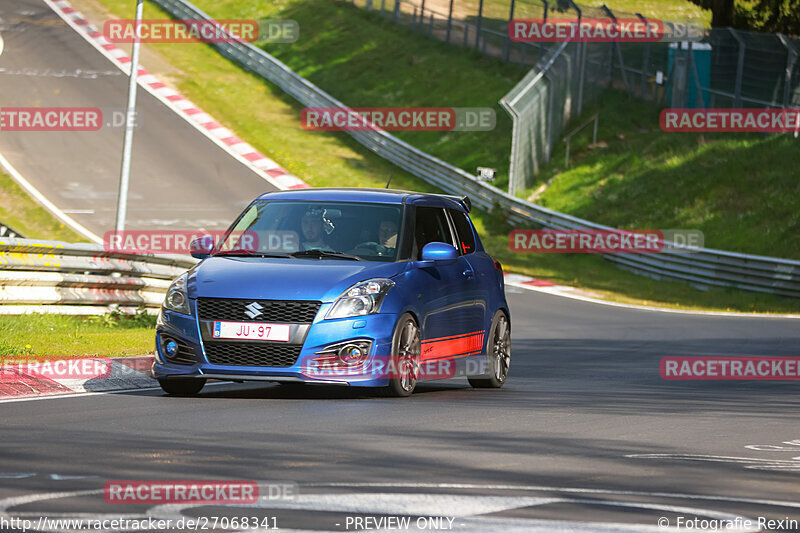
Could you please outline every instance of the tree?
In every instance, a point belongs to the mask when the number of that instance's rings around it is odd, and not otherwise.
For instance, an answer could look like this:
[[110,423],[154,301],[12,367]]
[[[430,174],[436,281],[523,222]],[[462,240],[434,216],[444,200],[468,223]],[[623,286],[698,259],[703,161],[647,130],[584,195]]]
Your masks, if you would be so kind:
[[736,4],[735,25],[739,28],[765,32],[782,33],[795,36],[800,35],[800,0],[755,0],[747,5]]
[[800,0],[740,0],[736,3],[732,0],[689,0],[693,3],[705,9],[712,11],[712,27],[720,27],[733,26],[739,29],[754,31],[781,33],[795,36],[800,35]]
[[712,27],[725,27],[734,25],[734,0],[691,0],[692,3],[698,5],[704,9],[712,11]]

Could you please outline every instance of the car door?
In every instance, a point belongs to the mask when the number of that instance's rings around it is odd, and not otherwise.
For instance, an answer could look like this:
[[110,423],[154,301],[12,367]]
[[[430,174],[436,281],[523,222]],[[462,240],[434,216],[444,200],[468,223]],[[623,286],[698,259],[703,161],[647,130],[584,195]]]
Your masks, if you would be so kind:
[[475,331],[485,329],[490,311],[488,310],[490,295],[491,280],[488,274],[493,274],[495,270],[493,261],[484,253],[476,253],[476,239],[473,228],[465,212],[454,209],[447,209],[458,250],[465,262],[465,273],[468,269],[469,275],[464,276],[464,291],[472,300],[476,308],[474,313],[470,315],[474,322],[470,325]]
[[[440,263],[420,268],[421,284],[423,288],[421,303],[422,319],[422,352],[421,359],[422,363],[458,359],[481,351],[484,334],[481,325],[482,314],[475,301],[475,286],[477,282],[474,270],[462,254],[457,259],[448,263]],[[452,245],[456,244],[450,221],[443,207],[416,206],[415,247],[418,260],[424,246],[431,242],[443,242]]]

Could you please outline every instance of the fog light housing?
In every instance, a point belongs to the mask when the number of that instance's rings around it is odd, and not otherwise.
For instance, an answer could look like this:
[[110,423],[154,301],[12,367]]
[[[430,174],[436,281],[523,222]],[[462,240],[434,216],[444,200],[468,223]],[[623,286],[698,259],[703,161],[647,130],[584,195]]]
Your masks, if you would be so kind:
[[339,358],[342,363],[348,366],[352,366],[360,364],[365,360],[368,354],[368,350],[366,350],[363,342],[358,344],[348,344],[342,347],[339,351]]
[[177,353],[179,348],[177,343],[173,340],[169,340],[169,341],[165,343],[165,352],[168,357],[174,357]]
[[351,367],[361,365],[366,361],[369,356],[372,345],[372,340],[361,339],[342,342],[327,346],[323,349],[317,352],[314,361],[321,364]]

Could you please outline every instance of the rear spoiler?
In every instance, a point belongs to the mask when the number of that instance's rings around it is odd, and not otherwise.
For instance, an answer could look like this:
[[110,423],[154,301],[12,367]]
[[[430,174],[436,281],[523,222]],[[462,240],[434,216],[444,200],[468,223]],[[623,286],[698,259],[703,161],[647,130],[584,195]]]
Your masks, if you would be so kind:
[[447,195],[446,197],[451,199],[457,202],[464,208],[467,213],[471,212],[472,205],[470,199],[465,195]]

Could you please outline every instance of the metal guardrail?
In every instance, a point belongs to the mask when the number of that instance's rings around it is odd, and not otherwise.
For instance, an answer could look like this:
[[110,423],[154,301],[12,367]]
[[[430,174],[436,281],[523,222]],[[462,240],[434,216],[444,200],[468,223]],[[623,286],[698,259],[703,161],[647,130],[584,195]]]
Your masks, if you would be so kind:
[[[604,257],[621,267],[650,277],[682,279],[702,288],[710,286],[727,287],[800,298],[800,261],[744,254],[711,249],[701,249],[696,252],[675,252],[666,254],[605,254]],[[547,228],[562,229],[608,229],[612,228],[553,211],[521,200],[479,180],[474,176],[418,149],[384,131],[354,131],[347,133],[368,149],[410,173],[451,194],[467,194],[475,206],[491,212],[501,208],[511,224],[523,226],[539,225]],[[348,107],[293,71],[278,59],[250,43],[236,42],[212,44],[221,54],[275,84],[303,105],[310,107]],[[194,19],[212,19],[208,15],[185,0],[152,0],[177,18]]]
[[96,306],[86,314],[97,313],[97,306],[146,307],[154,308],[160,306],[171,280],[193,266],[197,261],[184,256],[140,255],[106,251],[101,245],[22,239],[0,239],[0,314],[12,314],[29,311],[32,306]]

